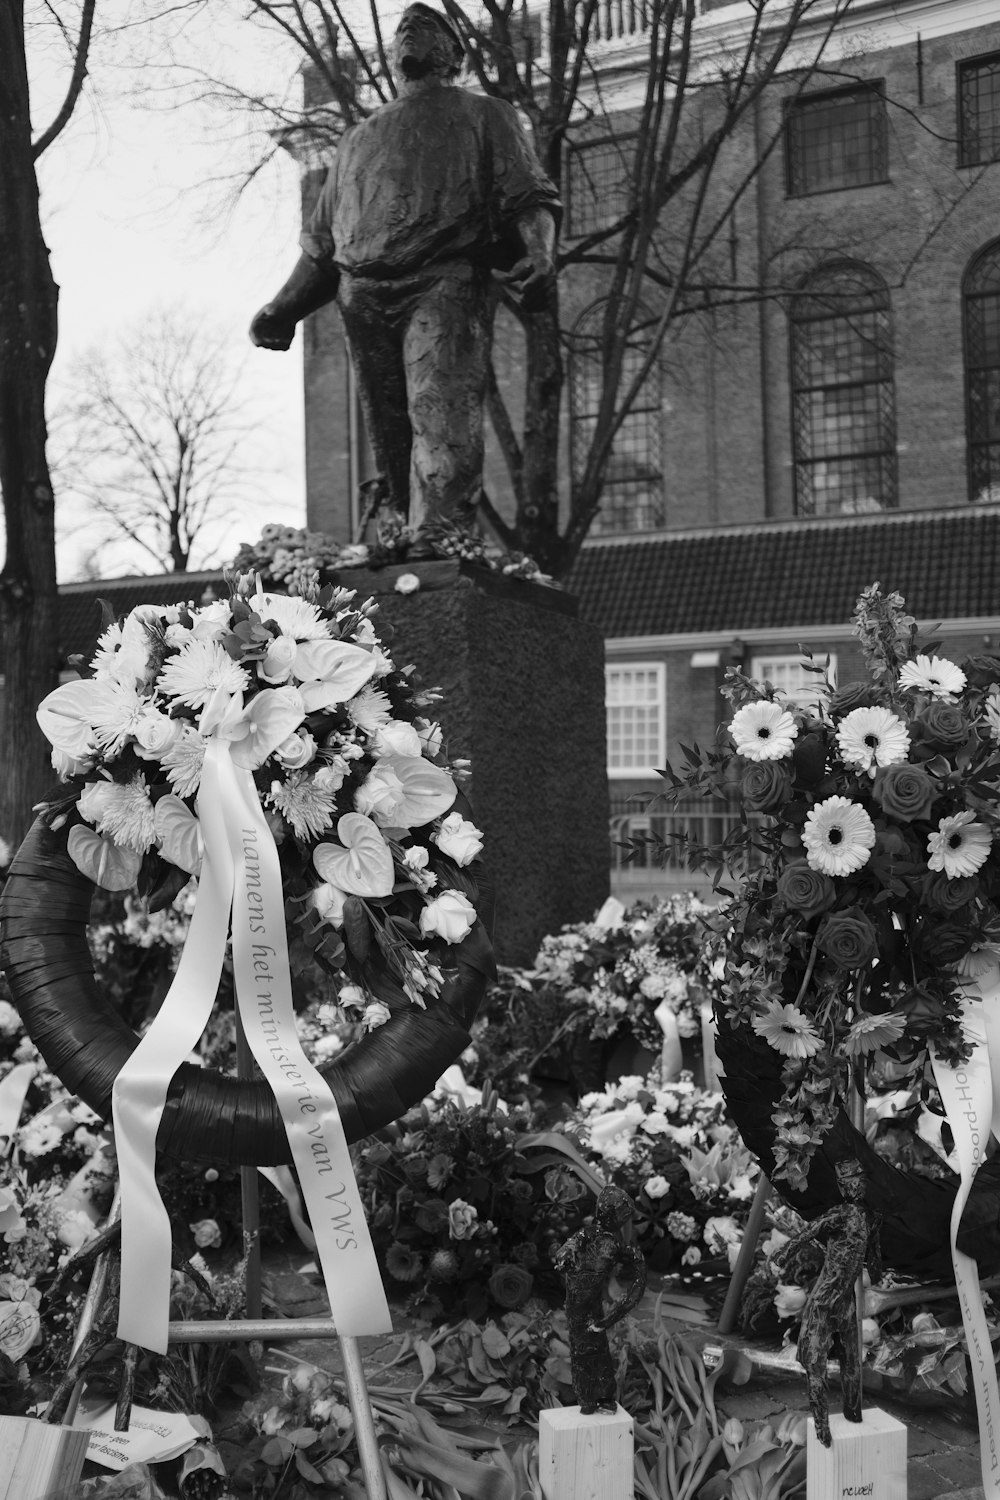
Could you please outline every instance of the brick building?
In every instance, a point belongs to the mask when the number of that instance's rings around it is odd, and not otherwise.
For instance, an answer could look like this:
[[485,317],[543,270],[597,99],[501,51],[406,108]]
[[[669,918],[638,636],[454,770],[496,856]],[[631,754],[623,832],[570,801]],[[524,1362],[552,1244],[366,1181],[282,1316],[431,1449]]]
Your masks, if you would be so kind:
[[[830,659],[843,682],[856,668],[848,622],[859,590],[875,579],[902,592],[921,621],[940,621],[950,655],[1000,639],[1000,169],[1000,13],[994,0],[857,0],[825,56],[826,73],[799,92],[793,68],[779,76],[729,151],[733,175],[776,133],[781,137],[736,209],[726,245],[734,285],[775,285],[781,294],[719,305],[680,320],[619,440],[600,515],[568,582],[606,642],[613,838],[659,815],[642,813],[643,795],[657,787],[654,769],[686,742],[709,740],[726,707],[717,690],[727,664],[736,660],[794,692],[804,688],[799,645]],[[308,501],[311,525],[343,535],[351,528],[353,497],[369,463],[337,315],[329,308],[307,322],[305,349]],[[596,56],[612,118],[582,131],[567,149],[565,236],[584,234],[613,212],[628,155],[643,57],[641,9],[603,0]],[[699,0],[698,42],[708,65],[746,26],[747,4]],[[593,272],[571,274],[561,288],[567,331],[581,330],[600,306],[601,282]],[[586,360],[569,355],[566,473],[589,416]],[[507,327],[497,327],[497,365],[501,385],[517,382],[518,354]],[[621,864],[616,854],[615,885],[622,892],[662,886],[663,876]],[[725,808],[700,808],[692,817],[725,819]],[[303,179],[307,203],[321,176],[314,170]]]

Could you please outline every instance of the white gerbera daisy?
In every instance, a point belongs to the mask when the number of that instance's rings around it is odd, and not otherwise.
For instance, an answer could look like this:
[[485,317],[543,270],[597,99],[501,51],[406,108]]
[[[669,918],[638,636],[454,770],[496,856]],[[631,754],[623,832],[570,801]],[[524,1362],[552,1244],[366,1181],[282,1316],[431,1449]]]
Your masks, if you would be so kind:
[[798,730],[794,717],[777,702],[761,700],[744,705],[735,715],[729,727],[738,754],[755,761],[783,759],[790,755]]
[[807,862],[812,868],[832,876],[845,876],[863,867],[867,862],[876,837],[874,825],[866,810],[850,799],[842,796],[833,796],[813,807],[807,817],[802,836]]
[[257,613],[264,622],[273,621],[278,627],[282,635],[301,641],[330,638],[326,623],[317,606],[297,596],[264,593],[255,595],[248,600],[249,607]]
[[950,700],[960,693],[967,683],[966,675],[958,666],[946,659],[921,654],[903,666],[900,672],[899,685],[902,689],[910,688],[929,693],[936,698]]
[[881,707],[863,707],[854,710],[845,716],[837,730],[838,747],[844,763],[874,777],[878,768],[902,762],[906,759],[910,744],[909,734],[904,722],[889,710]]
[[822,1040],[815,1030],[809,1017],[794,1004],[783,1004],[776,1000],[769,1003],[764,1013],[753,1018],[752,1029],[783,1056],[802,1059],[811,1056],[821,1050]]
[[949,879],[974,875],[985,862],[991,851],[992,835],[987,825],[975,821],[975,814],[969,809],[941,819],[937,830],[928,837],[928,867],[934,871],[942,871]]
[[190,725],[186,725],[161,758],[160,763],[177,795],[183,798],[194,796],[199,789],[207,741]]
[[114,666],[116,657],[123,640],[122,624],[114,621],[102,634],[97,643],[95,653],[90,663],[91,668],[97,677],[109,675]]
[[223,687],[227,694],[234,695],[247,689],[250,683],[249,673],[233,659],[217,640],[192,637],[183,649],[166,661],[159,675],[157,685],[160,691],[180,703],[195,709],[204,708],[218,688]]

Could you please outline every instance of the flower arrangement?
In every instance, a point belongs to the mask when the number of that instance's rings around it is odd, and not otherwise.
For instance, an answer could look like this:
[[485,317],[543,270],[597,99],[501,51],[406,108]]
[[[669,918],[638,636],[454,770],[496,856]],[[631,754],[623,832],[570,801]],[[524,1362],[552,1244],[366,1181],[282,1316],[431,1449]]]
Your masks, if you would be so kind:
[[458,810],[456,776],[443,762],[440,727],[423,714],[436,695],[418,693],[407,670],[397,671],[374,630],[375,606],[342,589],[309,590],[310,597],[266,593],[255,575],[234,580],[229,598],[204,605],[138,606],[122,621],[108,622],[84,677],[55,689],[41,704],[37,715],[70,790],[47,814],[54,826],[71,818],[66,847],[77,868],[103,890],[125,890],[136,884],[153,907],[164,905],[200,870],[203,842],[195,804],[210,736],[229,741],[233,763],[251,774],[280,856],[293,973],[317,963],[335,981],[341,1003],[360,1010],[365,1027],[378,1026],[399,1006],[424,1003],[439,992],[453,951],[475,925],[477,885],[468,868],[483,846],[478,828]]
[[[271,523],[264,526],[256,543],[243,543],[231,565],[236,572],[253,571],[296,595],[335,580],[341,569],[363,567],[377,568],[406,561],[413,538],[401,513],[383,510],[376,520],[373,542],[340,543],[326,533]],[[443,519],[422,527],[421,540],[439,558],[457,558],[508,576],[554,587],[553,582],[528,555],[518,552],[507,552],[489,543],[478,533]],[[402,593],[419,587],[418,575],[403,575],[414,580],[410,585],[396,584]]]
[[721,1259],[725,1265],[742,1239],[742,1224],[753,1196],[757,1167],[727,1116],[723,1094],[697,1087],[689,1073],[663,1083],[655,1070],[648,1078],[629,1076],[583,1097],[565,1126],[598,1170],[629,1194],[636,1205],[635,1230],[650,1267],[658,1271],[674,1271]]
[[699,1039],[701,993],[706,977],[703,967],[704,919],[712,909],[692,894],[680,893],[649,902],[638,902],[627,910],[613,901],[591,922],[562,927],[560,933],[545,937],[533,966],[532,977],[539,989],[554,989],[580,1008],[580,1027],[594,1040],[610,1038],[627,1026],[639,1045],[658,1053],[663,1039],[663,1028],[656,1014],[661,1005],[673,1012],[681,1038]]
[[516,1311],[541,1292],[561,1301],[561,1284],[552,1267],[553,1251],[582,1224],[602,1183],[569,1138],[554,1131],[539,1131],[540,1111],[528,1103],[506,1109],[487,1086],[482,1103],[467,1107],[453,1100],[428,1100],[358,1149],[357,1175],[382,1268],[414,1304],[435,1311],[455,1309],[477,1318],[487,1311]]
[[959,1022],[963,984],[995,965],[1000,954],[1000,813],[1000,658],[979,656],[958,665],[935,654],[936,642],[922,642],[900,596],[875,585],[861,594],[854,616],[868,677],[836,687],[816,665],[819,704],[814,711],[787,701],[772,685],[730,670],[724,691],[734,711],[714,750],[690,752],[683,771],[664,770],[672,794],[736,795],[746,817],[721,848],[688,850],[695,863],[721,865],[741,877],[739,888],[717,924],[726,967],[715,1001],[725,1020],[759,1038],[781,1057],[783,1093],[774,1112],[776,1179],[804,1187],[813,1151],[831,1126],[851,1082],[876,1069],[883,1083],[926,1099],[925,1065],[931,1045],[945,1062],[961,1062],[971,1052]]

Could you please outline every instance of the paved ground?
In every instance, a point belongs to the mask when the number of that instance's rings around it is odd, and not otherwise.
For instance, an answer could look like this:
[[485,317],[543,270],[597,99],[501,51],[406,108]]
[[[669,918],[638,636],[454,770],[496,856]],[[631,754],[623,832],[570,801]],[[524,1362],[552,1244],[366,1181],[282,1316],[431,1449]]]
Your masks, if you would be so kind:
[[[954,1404],[902,1401],[883,1391],[869,1392],[868,1401],[903,1422],[908,1432],[908,1500],[983,1500],[979,1462],[979,1444],[973,1411]],[[804,1385],[795,1368],[759,1344],[750,1344],[736,1337],[724,1340],[746,1349],[754,1363],[754,1371],[746,1385],[729,1388],[719,1400],[727,1414],[749,1422],[779,1421],[787,1413],[807,1410]],[[293,1252],[269,1255],[265,1280],[285,1316],[324,1316],[327,1305],[313,1278],[298,1273],[304,1257]],[[396,1332],[390,1337],[360,1341],[369,1383],[405,1387],[413,1383],[413,1365],[386,1367],[397,1351],[399,1335],[415,1325],[395,1313]],[[336,1341],[313,1340],[284,1346],[289,1352],[332,1372],[340,1371],[339,1348]],[[710,1350],[722,1343],[710,1315],[693,1309],[676,1325],[680,1331]],[[651,1321],[658,1286],[653,1284],[637,1310],[638,1319]],[[836,1390],[831,1403],[836,1410]]]

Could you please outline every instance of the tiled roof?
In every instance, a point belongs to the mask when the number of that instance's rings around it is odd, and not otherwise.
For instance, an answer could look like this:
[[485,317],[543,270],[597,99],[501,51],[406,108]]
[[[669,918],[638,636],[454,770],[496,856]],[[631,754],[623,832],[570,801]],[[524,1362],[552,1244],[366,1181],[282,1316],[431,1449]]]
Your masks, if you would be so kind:
[[580,611],[606,638],[762,630],[849,622],[860,591],[874,581],[903,595],[910,610],[923,622],[1000,615],[1000,506],[966,506],[939,510],[707,529],[587,545],[580,554],[566,585],[580,597]]
[[62,585],[59,590],[59,651],[62,660],[75,653],[90,654],[103,626],[98,600],[105,599],[111,604],[116,618],[140,604],[170,605],[182,601],[201,602],[207,588],[211,588],[216,597],[227,597],[228,590],[220,571],[207,573],[165,574]]

